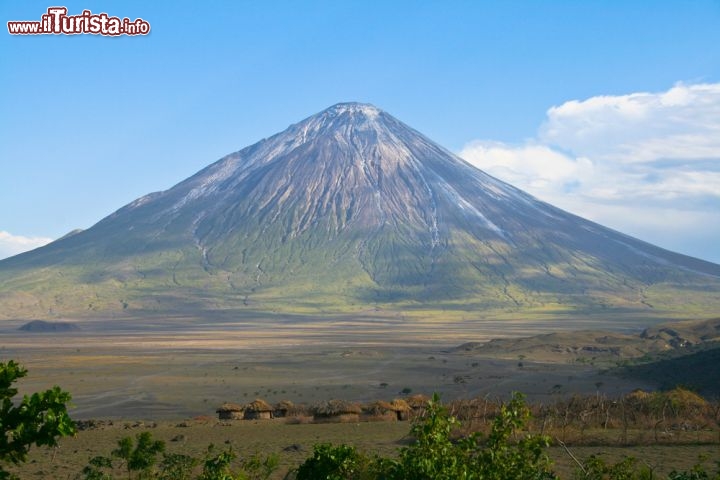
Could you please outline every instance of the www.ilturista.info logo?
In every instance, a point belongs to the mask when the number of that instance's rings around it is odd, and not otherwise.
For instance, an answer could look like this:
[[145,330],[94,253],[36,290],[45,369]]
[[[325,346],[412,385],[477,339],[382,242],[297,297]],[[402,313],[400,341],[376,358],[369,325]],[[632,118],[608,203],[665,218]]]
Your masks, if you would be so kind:
[[40,21],[7,21],[8,33],[15,35],[66,34],[90,34],[116,36],[123,35],[147,35],[150,31],[150,23],[140,18],[133,21],[127,18],[112,17],[104,13],[94,14],[89,10],[85,10],[79,15],[67,15],[67,7],[51,7],[47,9],[47,13],[42,15]]

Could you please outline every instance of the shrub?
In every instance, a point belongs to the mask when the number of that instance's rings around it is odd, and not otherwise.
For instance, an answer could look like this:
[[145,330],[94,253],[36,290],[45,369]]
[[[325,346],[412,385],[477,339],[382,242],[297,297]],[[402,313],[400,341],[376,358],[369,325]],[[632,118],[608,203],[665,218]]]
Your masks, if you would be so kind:
[[[112,456],[124,460],[129,479],[148,480],[267,480],[276,470],[280,461],[275,454],[264,458],[254,455],[240,462],[240,471],[233,471],[231,464],[236,456],[230,449],[216,453],[213,444],[209,445],[203,462],[185,454],[164,454],[158,470],[155,466],[157,462],[157,455],[164,451],[164,442],[153,440],[150,432],[144,432],[136,436],[136,444],[129,436],[118,441],[118,448],[112,452]],[[76,476],[76,480],[114,480],[112,473],[114,466],[110,457],[97,456],[91,459],[86,467]],[[198,465],[202,465],[202,471],[197,475],[195,470]]]
[[345,480],[365,478],[368,470],[368,460],[353,447],[345,445],[334,446],[328,443],[315,445],[312,457],[305,460],[298,468],[295,473],[295,480]]
[[646,466],[637,467],[636,460],[632,457],[627,457],[614,464],[608,464],[603,459],[596,455],[592,455],[581,464],[575,472],[574,478],[578,480],[650,480],[654,477],[652,471]]
[[158,454],[164,452],[165,446],[164,442],[152,439],[151,432],[142,432],[136,436],[136,442],[133,446],[133,440],[129,437],[125,437],[118,441],[118,448],[112,452],[112,456],[122,459],[125,463],[128,474],[128,478],[132,478],[132,473],[136,471],[138,479],[144,479],[150,477],[152,469],[157,462],[157,458]]
[[515,394],[510,402],[502,407],[487,439],[476,433],[456,441],[451,437],[461,423],[449,414],[436,395],[428,402],[424,415],[413,424],[411,434],[416,439],[412,445],[401,450],[399,460],[380,458],[371,459],[357,452],[354,447],[343,445],[320,444],[315,446],[313,456],[305,461],[295,472],[295,480],[344,480],[367,479],[400,480],[479,480],[483,479],[512,480],[555,479],[554,474],[549,470],[550,463],[543,450],[550,443],[546,437],[526,435],[517,439],[513,438],[529,418],[529,412],[520,394]]
[[702,464],[703,460],[707,460],[701,457],[698,462],[691,470],[682,472],[672,471],[668,478],[671,480],[720,480],[720,461],[715,462],[716,464],[716,469],[714,474],[706,471]]
[[[18,465],[26,461],[28,452],[32,445],[55,447],[59,437],[76,434],[76,427],[67,412],[67,405],[71,398],[70,394],[56,386],[44,392],[33,393],[30,397],[26,395],[16,406],[12,400],[19,391],[12,386],[17,380],[26,376],[28,371],[12,360],[5,362],[0,362],[0,462]],[[13,478],[0,464],[0,479]]]
[[547,437],[526,434],[514,442],[512,437],[524,426],[531,416],[521,394],[515,393],[509,403],[503,406],[493,422],[491,431],[487,438],[475,433],[456,442],[452,442],[451,433],[460,424],[441,404],[437,395],[429,402],[424,418],[412,426],[412,433],[417,442],[401,451],[401,458],[393,478],[409,478],[434,480],[475,479],[551,479],[556,477],[550,470],[550,462],[543,450],[550,444]]

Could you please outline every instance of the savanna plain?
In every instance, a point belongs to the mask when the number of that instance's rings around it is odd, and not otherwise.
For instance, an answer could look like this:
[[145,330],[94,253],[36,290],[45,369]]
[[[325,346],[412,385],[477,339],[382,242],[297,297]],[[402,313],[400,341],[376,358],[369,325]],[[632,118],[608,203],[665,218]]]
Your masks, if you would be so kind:
[[[635,390],[652,391],[660,386],[654,377],[624,374],[622,368],[665,356],[663,320],[596,315],[517,318],[426,320],[381,312],[369,312],[365,315],[325,317],[220,313],[196,317],[127,317],[67,320],[77,328],[71,331],[19,331],[26,320],[8,320],[0,328],[0,355],[3,361],[14,358],[30,372],[18,385],[21,394],[44,390],[58,384],[73,395],[69,414],[84,427],[73,437],[62,438],[56,449],[34,448],[29,461],[13,470],[22,478],[74,478],[93,456],[109,454],[120,439],[146,431],[166,443],[168,451],[201,457],[209,444],[234,450],[238,461],[255,454],[279,456],[279,467],[271,478],[281,478],[308,457],[317,443],[350,444],[369,454],[392,456],[412,441],[409,421],[378,421],[314,422],[310,414],[267,420],[219,420],[215,410],[226,401],[241,405],[260,398],[272,405],[287,399],[308,413],[314,404],[338,398],[362,405],[437,392],[452,411],[466,420],[461,428],[483,430],[487,411],[509,399],[512,391],[524,392],[536,418],[527,428],[536,433],[549,434],[554,441],[548,452],[560,477],[569,478],[578,465],[576,460],[599,454],[612,463],[629,455],[638,458],[659,475],[693,466],[699,459],[720,460],[720,428],[717,411],[700,425],[627,421],[624,400],[621,413],[617,402]],[[673,323],[672,333],[687,329],[689,335],[707,327],[703,322]],[[556,414],[553,421],[539,420],[553,408]],[[593,419],[569,421],[574,416]]]

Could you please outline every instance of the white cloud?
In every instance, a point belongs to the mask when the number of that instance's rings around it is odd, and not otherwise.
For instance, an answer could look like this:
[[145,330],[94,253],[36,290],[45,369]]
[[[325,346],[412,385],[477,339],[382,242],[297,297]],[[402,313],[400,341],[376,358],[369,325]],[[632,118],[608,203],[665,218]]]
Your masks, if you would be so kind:
[[29,237],[14,235],[5,231],[0,231],[0,259],[8,257],[34,249],[49,243],[53,240],[52,238],[38,237]]
[[487,172],[561,208],[664,247],[720,263],[720,84],[685,85],[678,84],[666,92],[593,97],[582,101],[573,100],[549,109],[536,138],[521,145],[511,145],[485,141],[473,141],[464,147],[459,155]]
[[594,164],[587,158],[573,158],[542,144],[527,144],[519,146],[513,146],[497,142],[475,141],[465,146],[460,155],[469,162],[481,168],[487,172],[510,183],[523,186],[538,191],[569,191],[574,190],[578,187],[577,183],[584,178],[593,178]]
[[541,142],[577,154],[587,155],[593,159],[627,163],[652,162],[661,159],[703,160],[720,157],[720,84],[687,85],[680,83],[667,91],[659,93],[636,93],[619,96],[600,96],[581,101],[573,100],[548,110],[546,120],[540,128],[539,137]]

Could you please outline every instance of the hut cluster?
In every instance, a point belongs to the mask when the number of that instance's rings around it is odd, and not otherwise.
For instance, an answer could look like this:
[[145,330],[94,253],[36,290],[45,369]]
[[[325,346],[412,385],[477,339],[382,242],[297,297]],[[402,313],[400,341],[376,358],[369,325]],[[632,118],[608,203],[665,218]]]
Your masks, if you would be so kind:
[[226,402],[216,410],[220,420],[267,420],[281,418],[307,419],[317,423],[338,422],[387,421],[405,421],[422,414],[429,398],[420,394],[404,399],[398,398],[390,402],[386,401],[375,401],[371,403],[362,405],[358,403],[342,400],[330,400],[316,403],[312,405],[296,405],[286,399],[273,406],[260,398],[244,405]]
[[[241,405],[227,402],[221,405],[217,411],[220,420],[268,420],[274,418],[278,418],[284,415],[282,410],[277,410],[267,402],[261,399],[257,399],[245,405]],[[281,408],[279,403],[277,408]]]

